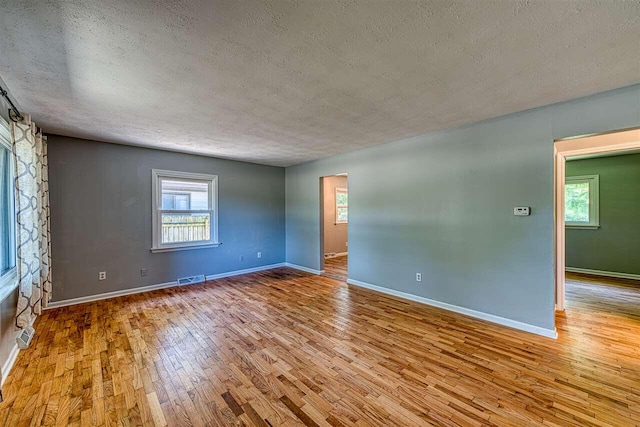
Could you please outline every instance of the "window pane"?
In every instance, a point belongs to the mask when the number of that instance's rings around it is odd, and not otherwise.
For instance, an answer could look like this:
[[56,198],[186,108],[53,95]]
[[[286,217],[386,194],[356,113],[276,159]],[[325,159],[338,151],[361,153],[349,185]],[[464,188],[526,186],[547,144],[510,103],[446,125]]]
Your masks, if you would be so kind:
[[162,189],[162,209],[167,210],[209,210],[209,199],[208,194],[209,184],[206,182],[191,181],[184,180],[162,179],[161,183]]
[[337,209],[337,221],[339,222],[348,221],[348,208],[344,207],[340,207],[338,208]]
[[176,214],[162,213],[162,244],[173,243],[206,241],[210,240],[211,233],[210,226],[210,213],[188,214]]
[[191,210],[190,194],[175,194],[166,192],[162,194],[162,210]]
[[15,266],[15,257],[13,251],[14,242],[13,223],[14,218],[12,208],[11,197],[12,193],[11,188],[13,180],[11,174],[11,152],[3,146],[0,146],[0,276]]
[[174,210],[175,208],[175,198],[173,194],[162,194],[162,209],[165,210]]
[[191,205],[190,200],[190,195],[188,194],[177,194],[173,197],[175,197],[175,205],[177,210],[189,210]]
[[336,195],[336,204],[339,206],[347,206],[348,204],[348,194],[343,192],[337,192]]
[[582,182],[580,183],[570,183],[565,185],[565,221],[570,222],[589,222],[589,182]]

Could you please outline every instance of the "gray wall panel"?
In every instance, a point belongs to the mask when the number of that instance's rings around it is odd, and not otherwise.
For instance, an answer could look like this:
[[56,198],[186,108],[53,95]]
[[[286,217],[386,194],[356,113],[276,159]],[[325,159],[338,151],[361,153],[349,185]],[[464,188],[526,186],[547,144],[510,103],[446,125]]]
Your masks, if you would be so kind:
[[[413,138],[286,168],[286,217],[287,261],[314,269],[320,268],[318,177],[345,172],[349,174],[350,211],[349,234],[349,278],[549,329],[554,329],[553,188],[553,142],[555,138],[640,126],[640,85],[607,93],[519,113],[453,130]],[[514,206],[531,206],[531,217],[513,217]],[[415,272],[423,273],[423,282],[415,282]]]
[[[49,165],[52,232],[53,300],[55,301],[173,281],[180,277],[198,274],[214,274],[284,262],[284,169],[275,167],[141,148],[109,144],[51,135],[49,139]],[[152,168],[219,175],[219,238],[223,245],[217,248],[151,254],[151,232],[151,172]],[[107,271],[107,280],[98,281],[98,271]],[[148,268],[148,277],[141,277],[140,268]],[[262,251],[262,258],[257,260],[257,251]]]

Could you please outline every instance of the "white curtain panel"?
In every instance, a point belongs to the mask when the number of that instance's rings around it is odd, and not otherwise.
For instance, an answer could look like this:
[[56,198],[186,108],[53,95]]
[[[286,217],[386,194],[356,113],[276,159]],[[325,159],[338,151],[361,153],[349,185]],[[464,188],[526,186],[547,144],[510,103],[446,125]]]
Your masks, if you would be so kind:
[[25,115],[23,122],[14,122],[11,126],[13,143],[14,167],[16,178],[15,184],[17,224],[17,269],[19,280],[19,292],[16,322],[17,328],[23,328],[31,325],[36,316],[40,314],[51,298],[49,195],[48,180],[47,147],[46,137],[40,132],[29,116]]

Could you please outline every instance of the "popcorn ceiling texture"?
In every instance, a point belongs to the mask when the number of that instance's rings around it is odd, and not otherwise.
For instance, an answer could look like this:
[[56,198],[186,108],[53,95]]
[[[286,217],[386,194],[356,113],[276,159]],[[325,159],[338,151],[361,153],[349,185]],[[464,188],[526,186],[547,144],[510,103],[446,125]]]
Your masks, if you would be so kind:
[[168,149],[281,166],[290,165],[575,98],[640,82],[640,1],[479,1],[390,1],[374,0],[352,1],[325,0],[291,1],[129,0],[21,1],[0,0],[0,73],[19,103],[47,132],[111,142]]

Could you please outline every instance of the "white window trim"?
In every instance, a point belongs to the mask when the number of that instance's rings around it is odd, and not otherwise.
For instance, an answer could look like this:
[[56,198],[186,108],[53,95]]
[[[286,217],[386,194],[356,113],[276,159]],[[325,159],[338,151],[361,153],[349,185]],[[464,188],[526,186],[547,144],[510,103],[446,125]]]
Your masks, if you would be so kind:
[[565,221],[566,228],[575,229],[596,229],[600,227],[599,216],[599,175],[585,175],[581,176],[573,176],[565,178],[565,185],[571,183],[589,183],[589,222],[575,222]]
[[346,193],[348,197],[348,189],[346,188],[336,187],[335,190],[334,201],[335,199],[335,224],[348,224],[348,219],[345,221],[339,221],[338,218],[338,208],[341,207],[346,207],[348,210],[348,203],[346,206],[342,205],[338,205],[337,200],[338,193]]
[[[184,172],[152,169],[152,245],[151,252],[155,253],[206,248],[217,247],[221,244],[218,240],[218,176],[214,175]],[[164,244],[162,244],[159,237],[161,232],[161,223],[160,216],[163,211],[161,207],[162,198],[161,193],[162,189],[159,183],[162,178],[174,178],[183,180],[204,181],[209,182],[209,210],[201,211],[188,211],[172,210],[172,212],[197,212],[210,213],[211,217],[211,239],[206,241]]]
[[[11,186],[11,193],[10,202],[12,205],[10,209],[14,214],[14,220],[10,225],[11,230],[9,231],[13,234],[14,238],[13,244],[11,250],[14,251],[14,258],[16,261],[16,266],[4,273],[0,278],[0,302],[2,301],[18,287],[17,264],[16,241],[17,237],[16,233],[17,221],[15,214],[15,190],[13,186]],[[11,153],[12,151],[11,134],[9,124],[0,116],[0,144],[7,148]],[[13,166],[12,168],[12,176],[13,174]]]

